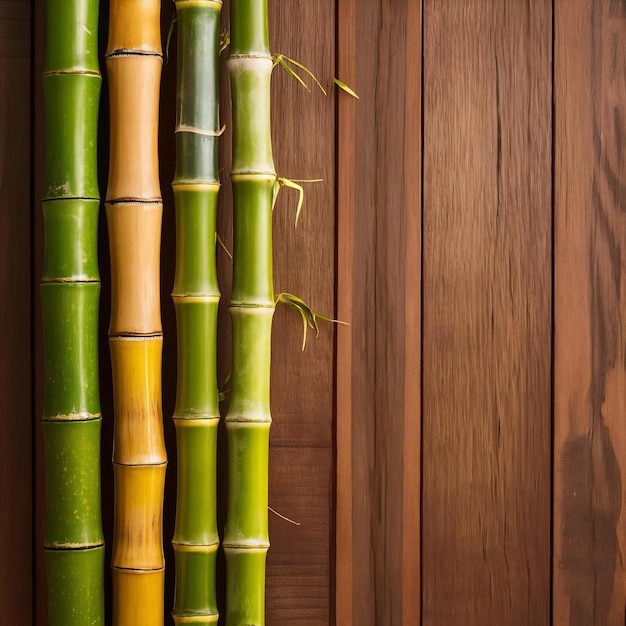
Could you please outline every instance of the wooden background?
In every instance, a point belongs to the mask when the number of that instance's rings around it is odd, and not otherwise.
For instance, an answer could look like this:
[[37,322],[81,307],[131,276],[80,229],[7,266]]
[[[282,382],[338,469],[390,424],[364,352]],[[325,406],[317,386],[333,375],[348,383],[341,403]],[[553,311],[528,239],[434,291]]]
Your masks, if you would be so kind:
[[[308,93],[282,72],[274,76],[274,150],[279,176],[325,179],[307,186],[304,211],[297,229],[293,225],[296,197],[283,190],[274,215],[276,290],[299,294],[320,311],[350,322],[350,326],[328,326],[300,352],[301,320],[281,309],[274,323],[271,483],[270,506],[299,526],[271,514],[267,625],[408,626],[523,625],[622,626],[626,615],[626,503],[621,476],[626,460],[626,1],[610,0],[271,0],[272,49],[304,62],[330,89],[333,75],[357,89],[359,100],[337,91]],[[0,398],[0,624],[45,626],[45,576],[42,556],[43,484],[39,419],[42,399],[41,340],[37,288],[41,267],[42,94],[43,0],[0,0]],[[174,254],[172,182],[175,63],[169,62],[163,72],[160,154],[165,213],[163,230],[164,418],[170,462],[166,487],[165,546],[170,564],[175,495],[175,442],[172,422],[175,382],[175,325],[171,300]],[[112,523],[112,399],[107,340],[109,277],[106,228],[102,219],[100,254],[103,284],[101,334],[105,537],[110,546]],[[105,76],[101,115],[101,190],[107,181],[108,114]],[[219,230],[230,241],[230,198],[225,179]],[[228,319],[222,316],[220,369],[228,372]],[[226,254],[219,254],[224,302],[228,299],[229,266]],[[106,44],[107,2],[102,3],[101,48]],[[223,118],[228,128],[228,84],[223,80]],[[168,569],[166,612],[171,604],[173,571]],[[162,8],[165,33],[174,7]],[[228,129],[221,145],[228,161]]]

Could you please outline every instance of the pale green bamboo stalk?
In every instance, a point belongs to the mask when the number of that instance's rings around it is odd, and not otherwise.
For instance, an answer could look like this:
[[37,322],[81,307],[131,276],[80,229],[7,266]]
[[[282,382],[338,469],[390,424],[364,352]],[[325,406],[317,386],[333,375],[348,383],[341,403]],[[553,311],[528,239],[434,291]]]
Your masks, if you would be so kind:
[[228,443],[228,501],[227,520],[223,544],[226,558],[226,626],[253,625],[259,626],[265,624],[265,561],[269,546],[268,525],[268,470],[270,415],[271,328],[274,306],[272,270],[272,215],[273,193],[276,177],[272,155],[270,117],[270,83],[273,63],[269,48],[267,0],[231,0],[231,44],[227,63],[231,84],[232,104],[233,160],[231,178],[233,193],[234,234],[233,257],[233,279],[230,309],[233,336],[232,353],[232,389],[228,413],[225,419]]

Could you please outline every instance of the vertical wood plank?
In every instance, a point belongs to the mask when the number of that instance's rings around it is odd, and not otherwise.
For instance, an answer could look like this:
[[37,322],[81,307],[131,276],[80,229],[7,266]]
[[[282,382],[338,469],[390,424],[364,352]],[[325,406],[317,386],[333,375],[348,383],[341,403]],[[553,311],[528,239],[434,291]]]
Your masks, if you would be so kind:
[[0,356],[0,500],[0,623],[27,626],[32,623],[32,544],[33,522],[32,491],[32,423],[33,417],[31,364],[32,300],[31,281],[31,141],[32,137],[31,124],[31,3],[23,0],[8,0],[0,3],[0,144],[0,324],[3,345]]
[[[352,326],[341,325],[337,328],[335,381],[336,387],[336,480],[334,587],[335,591],[334,618],[333,624],[350,626],[353,622],[353,516],[352,495],[353,485],[352,462],[352,369],[353,365],[352,342]],[[337,109],[337,231],[337,319],[347,322],[353,318],[355,187],[356,102],[354,98],[339,94]],[[338,33],[337,62],[338,78],[348,85],[356,86],[356,34],[355,30],[356,10],[355,0],[343,0],[337,4],[337,25]]]
[[340,78],[351,83],[361,98],[358,102],[342,103],[340,94],[338,186],[339,194],[339,291],[340,315],[349,315],[350,328],[339,330],[337,361],[338,498],[351,497],[349,504],[338,500],[337,537],[337,624],[407,625],[419,620],[419,559],[420,415],[419,403],[421,190],[421,36],[421,3],[370,0],[339,7]]
[[624,157],[626,114],[626,4],[612,0],[557,1],[555,7],[555,275],[554,578],[554,624],[574,626],[623,625],[625,612],[626,499],[622,477],[626,464],[626,324],[626,161]]
[[402,625],[420,624],[421,615],[421,384],[421,331],[422,317],[421,313],[422,219],[422,83],[422,3],[411,1],[407,3],[406,26],[405,116],[404,147],[405,222],[404,226],[405,240],[405,312],[404,411],[403,440],[402,547]]
[[[270,508],[300,524],[296,526],[271,513],[267,579],[267,623],[285,626],[294,624],[323,626],[330,622],[331,606],[330,587],[333,460],[333,350],[335,329],[332,324],[323,323],[319,337],[309,336],[305,350],[301,351],[302,323],[298,314],[278,305],[273,325],[272,370],[272,417],[270,471]],[[288,292],[300,296],[316,310],[330,315],[334,314],[335,218],[334,205],[335,105],[330,87],[335,65],[335,0],[312,2],[284,0],[270,3],[270,37],[272,51],[298,60],[318,76],[331,93],[327,98],[313,84],[308,92],[285,72],[277,68],[272,78],[273,136],[274,159],[278,176],[294,179],[322,178],[324,182],[305,184],[304,204],[298,226],[294,226],[296,193],[285,188],[280,192],[274,212],[274,293]]]
[[524,2],[424,0],[424,164],[423,351],[423,625],[550,624],[551,276],[551,6],[540,0]]

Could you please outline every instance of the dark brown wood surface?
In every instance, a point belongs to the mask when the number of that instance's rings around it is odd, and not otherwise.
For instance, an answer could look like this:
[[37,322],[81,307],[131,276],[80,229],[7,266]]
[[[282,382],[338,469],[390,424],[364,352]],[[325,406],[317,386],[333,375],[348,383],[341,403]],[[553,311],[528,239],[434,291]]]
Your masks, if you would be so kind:
[[424,0],[424,245],[423,268],[423,547],[422,624],[432,626],[517,624],[546,625],[550,618],[551,259],[551,6],[543,1],[524,2]]
[[338,177],[340,229],[338,233],[339,264],[339,316],[350,322],[350,328],[340,328],[337,360],[338,410],[338,494],[351,502],[338,501],[336,607],[338,623],[390,625],[419,621],[419,478],[420,474],[419,369],[420,339],[420,247],[421,127],[420,104],[421,12],[417,3],[373,0],[366,2],[340,4],[339,23],[340,77],[355,88],[360,100],[340,103]]
[[626,466],[626,161],[624,157],[626,117],[626,3],[607,0],[571,2],[557,1],[555,17],[555,328],[554,449],[554,624],[573,626],[612,626],[624,623],[626,576],[626,536],[623,474]]
[[32,622],[33,602],[32,569],[32,493],[32,421],[33,417],[31,362],[32,304],[31,265],[31,219],[32,211],[31,168],[31,24],[31,4],[22,0],[5,0],[0,3],[0,141],[0,326],[2,341],[0,354],[0,532],[0,623],[18,626],[29,626]]

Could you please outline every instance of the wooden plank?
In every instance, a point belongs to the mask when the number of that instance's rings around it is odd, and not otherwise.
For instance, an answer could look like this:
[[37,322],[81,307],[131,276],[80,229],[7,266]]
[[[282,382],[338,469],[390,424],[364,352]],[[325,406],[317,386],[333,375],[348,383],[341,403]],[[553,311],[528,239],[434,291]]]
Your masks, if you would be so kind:
[[404,171],[405,199],[405,313],[404,412],[403,439],[402,549],[402,624],[419,624],[421,616],[421,378],[421,325],[422,201],[422,152],[416,148],[422,145],[422,4],[411,0],[407,3],[406,24],[405,114]]
[[[333,352],[335,327],[324,322],[318,339],[310,333],[305,350],[301,352],[302,326],[300,315],[279,306],[273,323],[272,390],[272,416],[269,507],[300,524],[296,526],[270,513],[270,547],[267,574],[267,623],[279,626],[329,625],[331,610],[330,575],[333,468]],[[274,288],[276,293],[287,292],[300,296],[316,310],[329,315],[334,315],[335,265],[334,159],[335,153],[335,106],[330,84],[334,75],[335,27],[335,4],[333,0],[314,2],[285,1],[270,3],[270,28],[272,52],[285,54],[303,64],[317,75],[331,94],[327,98],[312,83],[310,93],[282,70],[275,71],[272,81],[274,130],[272,138],[277,175],[292,179],[322,178],[324,182],[306,184],[303,210],[296,229],[294,225],[296,193],[284,188],[280,193],[274,213]]]
[[354,5],[340,5],[339,24],[340,73],[354,86],[361,100],[342,104],[339,110],[339,287],[340,315],[349,314],[350,329],[340,329],[337,359],[338,415],[338,498],[351,497],[350,503],[338,500],[337,537],[337,624],[386,624],[415,623],[419,618],[419,463],[420,455],[419,374],[420,250],[421,208],[420,177],[421,111],[420,105],[421,3],[372,0]]
[[551,258],[551,6],[541,0],[524,2],[424,0],[424,245],[423,268],[423,570],[422,620],[423,625],[548,624],[550,620]]
[[554,539],[554,624],[576,626],[624,624],[625,606],[626,502],[622,476],[626,467],[626,432],[623,425],[626,408],[626,282],[624,251],[626,247],[626,162],[623,156],[626,120],[626,4],[608,0],[556,1],[555,6],[555,246]]
[[[353,597],[355,592],[353,582],[353,517],[352,494],[353,486],[352,463],[352,373],[353,365],[352,326],[340,325],[337,330],[335,381],[336,387],[336,497],[335,514],[335,562],[334,572],[335,608],[333,624],[350,626],[353,622]],[[343,321],[352,321],[353,315],[355,188],[356,102],[354,98],[339,94],[338,102],[337,154],[337,318]],[[355,30],[356,10],[355,0],[344,0],[337,5],[337,21],[338,35],[337,56],[338,78],[347,84],[356,87],[356,34]]]
[[0,624],[31,625],[33,617],[32,591],[32,531],[33,518],[32,495],[32,424],[33,416],[31,364],[32,299],[31,282],[31,83],[31,3],[20,0],[10,0],[0,3],[0,103],[0,321],[3,345],[0,355],[0,478],[0,579]]

